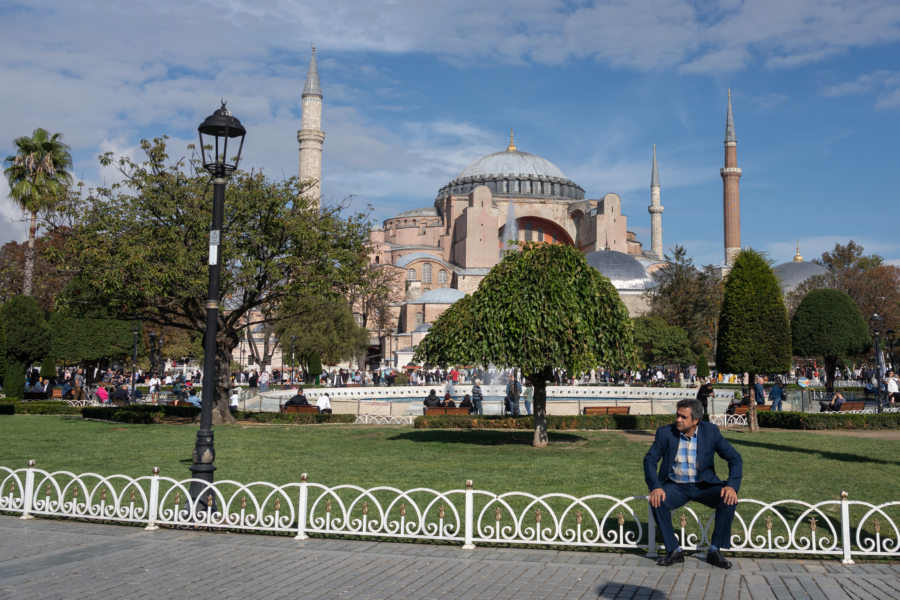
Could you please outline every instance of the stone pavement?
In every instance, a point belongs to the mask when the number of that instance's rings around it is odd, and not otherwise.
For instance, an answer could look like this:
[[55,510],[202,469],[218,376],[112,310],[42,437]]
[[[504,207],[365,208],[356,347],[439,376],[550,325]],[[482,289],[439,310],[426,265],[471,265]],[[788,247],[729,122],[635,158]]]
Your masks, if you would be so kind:
[[684,565],[662,568],[640,555],[599,552],[480,548],[467,552],[455,546],[321,539],[299,542],[290,537],[165,529],[151,532],[135,527],[40,519],[24,521],[12,516],[0,516],[0,599],[139,599],[204,598],[220,600],[255,598],[274,600],[283,598],[422,599],[491,599],[636,598],[641,600],[726,598],[731,599],[892,600],[900,597],[900,563],[870,563],[844,567],[838,559],[812,560],[733,558],[735,567],[725,572],[689,556]]

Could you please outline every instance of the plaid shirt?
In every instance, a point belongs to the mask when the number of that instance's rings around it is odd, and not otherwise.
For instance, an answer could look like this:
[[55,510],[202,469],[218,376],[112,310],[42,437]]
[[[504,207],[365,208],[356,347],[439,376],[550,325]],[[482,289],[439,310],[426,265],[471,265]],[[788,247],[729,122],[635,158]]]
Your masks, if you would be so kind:
[[670,480],[676,483],[689,483],[697,481],[697,466],[696,466],[698,430],[695,430],[693,436],[689,438],[682,433],[679,436],[679,443],[676,455],[673,469],[670,475]]

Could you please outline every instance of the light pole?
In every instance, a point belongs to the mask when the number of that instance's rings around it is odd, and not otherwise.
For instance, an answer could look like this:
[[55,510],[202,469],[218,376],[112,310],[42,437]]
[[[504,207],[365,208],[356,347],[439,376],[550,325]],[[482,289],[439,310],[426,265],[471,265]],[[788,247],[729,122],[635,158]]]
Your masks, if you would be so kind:
[[296,339],[296,335],[292,335],[291,338],[291,383],[294,383],[294,359],[295,361],[294,348]]
[[889,345],[890,351],[889,353],[891,370],[896,372],[895,365],[895,361],[893,348],[896,341],[894,329],[890,328],[885,331],[887,341]]
[[[200,427],[198,431],[190,469],[194,478],[190,487],[190,495],[197,501],[196,510],[207,505],[204,494],[208,494],[214,478],[214,438],[212,428],[212,410],[217,379],[216,364],[216,355],[219,303],[220,254],[221,234],[224,218],[225,187],[227,178],[237,169],[246,131],[239,121],[227,109],[223,100],[222,106],[211,115],[198,127],[203,168],[211,174],[213,185],[212,220],[209,239],[209,282],[206,318],[202,398]],[[228,162],[228,142],[234,138],[239,138],[239,145],[232,164]]]
[[133,349],[132,362],[131,385],[130,401],[133,402],[135,398],[136,380],[136,364],[137,356],[138,336],[141,330],[139,322],[135,321],[133,328]]
[[870,318],[870,323],[873,334],[875,355],[875,366],[876,380],[875,389],[878,406],[877,407],[878,413],[882,412],[881,382],[884,375],[881,366],[881,355],[879,343],[879,337],[881,333],[880,329],[882,318],[875,312]]

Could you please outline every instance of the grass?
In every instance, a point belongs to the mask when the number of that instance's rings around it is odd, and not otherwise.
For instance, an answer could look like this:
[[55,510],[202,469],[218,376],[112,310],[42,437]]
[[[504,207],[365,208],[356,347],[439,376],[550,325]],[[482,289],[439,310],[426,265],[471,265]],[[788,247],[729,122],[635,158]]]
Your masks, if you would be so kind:
[[[344,425],[235,425],[215,427],[217,480],[266,481],[278,484],[298,481],[302,472],[309,473],[310,481],[326,484],[386,485],[404,489],[425,487],[442,490],[463,488],[467,478],[473,480],[476,488],[499,492],[517,490],[539,494],[559,491],[577,496],[598,493],[621,497],[646,493],[641,461],[652,439],[652,433],[595,432],[583,431],[550,434],[551,446],[540,450],[530,447],[531,433],[522,431],[456,431]],[[812,502],[837,498],[841,490],[849,491],[851,499],[879,502],[896,500],[900,471],[895,440],[804,432],[732,432],[724,434],[744,457],[744,476],[740,496],[766,501],[791,498]],[[193,425],[129,425],[87,421],[71,416],[0,416],[0,465],[16,469],[32,458],[47,471],[64,470],[80,473],[147,475],[153,466],[159,466],[163,475],[186,479],[197,428]],[[717,472],[724,478],[728,465],[717,463]]]

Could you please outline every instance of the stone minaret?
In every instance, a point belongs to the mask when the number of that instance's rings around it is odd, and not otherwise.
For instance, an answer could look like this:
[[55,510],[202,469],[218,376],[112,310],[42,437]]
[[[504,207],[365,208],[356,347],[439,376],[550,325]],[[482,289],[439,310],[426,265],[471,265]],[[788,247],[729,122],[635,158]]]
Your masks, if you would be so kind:
[[660,186],[657,163],[655,144],[653,146],[653,156],[651,180],[650,188],[651,192],[651,203],[647,210],[651,216],[651,253],[659,260],[663,260],[662,226],[661,228],[661,215],[664,210],[660,203]]
[[735,256],[741,249],[739,181],[741,175],[741,170],[737,165],[736,147],[737,143],[733,120],[731,97],[731,91],[729,88],[725,139],[724,143],[725,149],[725,166],[720,171],[723,182],[724,233],[725,267],[731,267]]
[[315,46],[312,46],[312,56],[302,96],[302,125],[297,134],[299,145],[299,177],[301,181],[310,180],[315,181],[314,185],[307,190],[306,194],[312,198],[318,207],[321,197],[322,149],[325,135],[321,128],[322,101],[323,97],[319,81],[315,51]]

